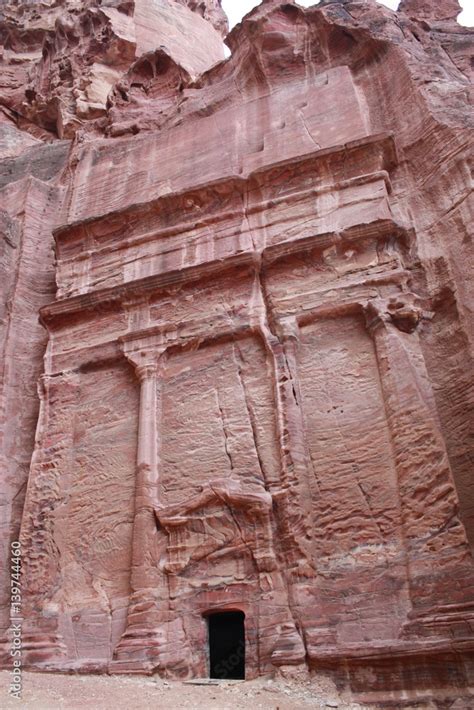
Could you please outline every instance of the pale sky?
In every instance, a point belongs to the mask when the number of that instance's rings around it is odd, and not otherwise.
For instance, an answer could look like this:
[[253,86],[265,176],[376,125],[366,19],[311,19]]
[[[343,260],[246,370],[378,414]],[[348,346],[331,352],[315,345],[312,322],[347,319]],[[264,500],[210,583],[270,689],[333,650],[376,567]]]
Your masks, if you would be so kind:
[[[244,15],[248,13],[252,8],[259,4],[258,0],[222,0],[222,5],[229,18],[231,27],[238,23]],[[474,0],[460,0],[460,4],[464,9],[458,19],[461,25],[474,26]],[[378,0],[383,4],[393,9],[398,8],[399,0]],[[307,7],[317,4],[318,0],[298,0],[298,4]]]

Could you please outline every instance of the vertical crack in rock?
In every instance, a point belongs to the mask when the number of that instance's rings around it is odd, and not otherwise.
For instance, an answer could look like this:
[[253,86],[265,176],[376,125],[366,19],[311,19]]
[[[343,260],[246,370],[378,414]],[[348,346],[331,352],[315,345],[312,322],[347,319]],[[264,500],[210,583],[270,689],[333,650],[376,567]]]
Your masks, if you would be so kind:
[[[238,357],[240,361],[237,365],[237,372],[241,388],[244,398],[248,419],[250,423],[256,456],[258,461],[259,467],[263,482],[266,488],[268,485],[264,464],[261,457],[260,451],[258,431],[258,426],[254,410],[249,398],[246,386],[243,377],[244,358],[238,341],[236,341],[235,346],[237,349]],[[235,355],[235,348],[234,350],[234,357]]]
[[320,149],[321,148],[320,144],[317,143],[309,130],[302,111],[300,110],[298,113],[300,117],[302,124],[307,135],[310,140],[314,145],[316,149]]
[[214,391],[221,421],[224,440],[224,448],[225,454],[229,462],[230,470],[231,475],[234,471],[234,467],[230,451],[229,442],[229,437],[224,412],[220,402],[219,393],[217,387]]
[[357,485],[361,493],[361,495],[366,505],[370,515],[372,519],[378,530],[381,542],[383,543],[384,539],[384,535],[382,530],[376,517],[373,511],[368,494],[366,493],[362,484],[360,481],[357,481]]

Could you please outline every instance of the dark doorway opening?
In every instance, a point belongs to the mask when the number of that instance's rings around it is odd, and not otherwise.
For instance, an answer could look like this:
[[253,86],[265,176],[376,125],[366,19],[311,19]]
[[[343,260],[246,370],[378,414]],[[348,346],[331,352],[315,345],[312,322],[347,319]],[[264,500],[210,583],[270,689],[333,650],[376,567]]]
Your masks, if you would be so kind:
[[243,612],[238,611],[234,612],[221,612],[208,615],[209,637],[210,672],[210,678],[219,679],[233,679],[238,680],[245,679],[245,616]]

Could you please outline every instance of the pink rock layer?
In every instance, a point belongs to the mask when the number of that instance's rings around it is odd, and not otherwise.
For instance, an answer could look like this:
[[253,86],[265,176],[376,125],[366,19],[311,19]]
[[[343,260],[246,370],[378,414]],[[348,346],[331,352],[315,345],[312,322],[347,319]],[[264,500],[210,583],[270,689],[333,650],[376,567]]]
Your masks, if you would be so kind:
[[[291,2],[265,1],[226,37],[232,56],[222,61],[225,20],[218,2],[74,2],[57,5],[13,4],[4,6],[0,133],[2,382],[0,426],[4,503],[1,531],[2,560],[7,570],[11,540],[21,539],[23,554],[23,663],[38,670],[158,673],[179,679],[209,674],[208,615],[227,610],[245,613],[245,673],[248,678],[271,672],[329,672],[362,703],[402,707],[416,700],[440,707],[470,707],[474,665],[474,483],[472,477],[472,256],[469,154],[472,143],[469,61],[473,32],[456,24],[457,2],[404,1],[397,14],[375,2],[327,2],[305,10]],[[9,664],[10,585],[3,576],[0,616],[5,666]]]

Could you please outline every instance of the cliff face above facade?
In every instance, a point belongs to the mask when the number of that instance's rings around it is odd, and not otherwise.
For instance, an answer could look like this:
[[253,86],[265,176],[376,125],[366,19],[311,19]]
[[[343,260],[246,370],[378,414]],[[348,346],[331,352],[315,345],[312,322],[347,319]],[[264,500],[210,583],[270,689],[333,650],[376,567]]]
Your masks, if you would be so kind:
[[[471,78],[472,31],[457,25],[458,3],[405,0],[396,13],[373,1],[324,1],[312,8],[270,0],[255,8],[225,39],[233,55],[222,60],[223,17],[219,3],[138,0],[127,3],[17,4],[4,6],[0,135],[2,316],[0,334],[4,366],[0,420],[6,515],[2,519],[2,556],[7,564],[10,539],[21,538],[24,555],[24,663],[36,669],[157,672],[178,678],[209,674],[209,615],[228,611],[245,614],[245,671],[248,677],[277,671],[315,672],[322,667],[366,703],[470,703],[474,641],[474,525],[472,352],[473,348],[472,209],[469,158],[472,143]],[[2,633],[9,627],[8,585],[2,586]]]
[[55,0],[47,3],[22,3],[4,6],[0,31],[3,41],[1,69],[3,78],[0,85],[0,101],[7,116],[19,123],[22,128],[38,134],[37,125],[53,136],[69,138],[86,122],[104,113],[109,92],[113,86],[139,57],[158,48],[163,49],[191,75],[196,76],[223,58],[222,36],[226,28],[226,20],[218,2],[198,3],[189,0],[178,2],[172,0],[100,1]]

